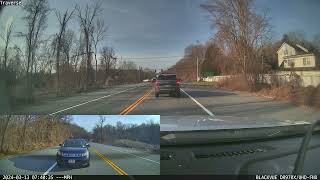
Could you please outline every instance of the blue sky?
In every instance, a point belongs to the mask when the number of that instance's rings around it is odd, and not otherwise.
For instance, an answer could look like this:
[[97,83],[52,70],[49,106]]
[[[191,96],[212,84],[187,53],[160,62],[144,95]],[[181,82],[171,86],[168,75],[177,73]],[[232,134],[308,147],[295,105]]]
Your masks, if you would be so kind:
[[[184,52],[184,48],[188,45],[198,41],[203,42],[207,41],[212,36],[214,31],[211,26],[208,14],[200,8],[200,5],[208,0],[104,0],[102,5],[104,10],[101,16],[109,27],[108,38],[102,43],[114,47],[118,56],[129,57],[144,57],[167,56],[182,56]],[[273,26],[273,37],[275,40],[280,39],[285,32],[294,31],[304,32],[310,40],[316,33],[320,32],[319,12],[320,8],[320,0],[256,0],[256,7],[258,11],[268,10],[271,25]],[[154,60],[154,59],[133,60],[137,64],[146,67],[158,69],[164,69],[174,64],[179,58]],[[24,13],[20,10],[16,9],[20,7],[10,7],[4,9],[0,17],[0,23],[2,24],[11,16],[16,16],[16,30],[21,31],[24,26],[20,18]],[[73,7],[76,3],[84,5],[93,1],[85,0],[49,0],[50,7],[62,10]],[[54,13],[50,13],[46,35],[57,33],[57,21]],[[68,27],[78,31],[79,27],[77,20],[73,20]]]
[[[125,116],[117,115],[102,115],[104,116],[106,120],[104,124],[116,125],[116,124],[119,120],[121,123],[128,124],[137,124],[137,125],[151,121],[152,121],[159,124],[160,122],[160,115],[129,115]],[[98,115],[72,115],[72,122],[84,128],[88,131],[91,131],[96,125],[100,118]]]

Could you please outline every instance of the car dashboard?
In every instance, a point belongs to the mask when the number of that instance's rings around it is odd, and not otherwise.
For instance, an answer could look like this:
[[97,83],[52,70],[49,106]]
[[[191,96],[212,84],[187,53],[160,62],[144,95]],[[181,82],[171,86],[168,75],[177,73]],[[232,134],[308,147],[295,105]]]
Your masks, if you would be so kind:
[[[294,136],[272,139],[222,143],[203,144],[191,145],[193,144],[173,146],[175,145],[161,145],[161,174],[215,174],[239,175],[274,174],[292,174],[294,168],[298,153],[304,138],[304,134],[299,136]],[[305,155],[302,171],[303,174],[320,174],[320,166],[318,162],[320,162],[320,134],[317,133],[312,136],[308,145],[308,149]]]

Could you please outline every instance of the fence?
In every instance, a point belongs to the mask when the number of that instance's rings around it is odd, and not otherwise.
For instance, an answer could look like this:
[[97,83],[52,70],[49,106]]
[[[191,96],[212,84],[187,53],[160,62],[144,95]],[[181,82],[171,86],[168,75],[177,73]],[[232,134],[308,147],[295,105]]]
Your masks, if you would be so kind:
[[231,76],[226,75],[228,76],[209,76],[202,79],[203,81],[208,82],[218,82]]
[[[301,81],[301,85],[305,87],[309,86],[313,86],[315,87],[319,85],[320,83],[320,71],[295,71],[294,73],[300,77]],[[288,71],[280,71],[275,74],[279,79],[283,81],[288,82],[290,81],[290,72]],[[265,74],[264,76],[267,83],[270,83],[271,74]]]
[[[315,87],[319,85],[320,83],[320,71],[295,71],[295,72],[301,79],[301,85],[305,87],[310,86],[310,85]],[[278,71],[278,72],[272,75],[271,74],[264,74],[264,80],[265,82],[270,84],[272,76],[277,76],[278,79],[282,82],[289,82],[290,80],[290,71]],[[231,77],[229,76],[210,76],[202,79],[204,80],[202,81],[211,82],[218,82],[226,78]]]

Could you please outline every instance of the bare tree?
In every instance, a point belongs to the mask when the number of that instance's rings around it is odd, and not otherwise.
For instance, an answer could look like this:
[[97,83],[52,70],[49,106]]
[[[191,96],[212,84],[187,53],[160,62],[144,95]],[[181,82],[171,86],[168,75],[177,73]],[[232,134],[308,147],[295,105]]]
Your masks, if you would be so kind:
[[98,125],[100,128],[100,142],[103,143],[103,128],[105,120],[106,120],[104,116],[100,115],[99,118],[100,118],[98,124]]
[[0,117],[1,123],[4,123],[4,125],[1,130],[2,134],[1,135],[1,141],[0,152],[4,152],[4,147],[3,149],[4,144],[5,136],[9,123],[11,119],[11,115],[7,115],[3,116],[3,119],[1,118]]
[[320,33],[316,33],[313,38],[313,42],[312,40],[313,45],[317,48],[318,54],[320,51]]
[[[308,41],[304,32],[298,31],[294,31],[292,32],[288,32],[283,35],[282,42],[288,42],[294,44],[298,44],[306,48],[310,51],[315,52],[317,51],[316,44],[311,42]],[[316,36],[314,36],[313,41],[314,42],[316,40]]]
[[55,146],[71,136],[82,138],[88,138],[89,134],[86,130],[74,124],[70,123],[70,116],[65,116],[57,115],[59,116],[35,115],[0,115],[0,152],[6,154],[30,151],[52,146]]
[[221,58],[222,58],[222,53],[220,49],[214,42],[210,42],[207,46],[205,54],[204,60],[201,66],[201,71],[205,76],[214,75],[218,75],[222,73],[222,64],[223,62]]
[[202,5],[203,8],[209,12],[212,17],[213,23],[212,25],[217,29],[216,37],[225,49],[237,62],[237,66],[240,71],[247,81],[249,86],[254,89],[255,87],[258,72],[257,71],[262,69],[256,67],[261,65],[260,58],[257,58],[257,51],[265,42],[269,38],[269,34],[271,29],[266,14],[260,15],[255,12],[253,5],[253,0],[212,0],[207,3]]
[[104,67],[105,75],[105,79],[109,76],[110,70],[110,69],[116,65],[117,59],[115,56],[115,52],[113,48],[109,47],[106,47],[106,46],[102,48],[100,52],[101,56],[100,58],[100,62]]
[[39,48],[38,60],[39,62],[39,71],[43,73],[43,74],[48,73],[50,73],[50,70],[52,66],[52,58],[53,54],[52,51],[55,51],[55,47],[54,49],[51,45],[52,41],[54,41],[53,36],[49,36],[47,39],[43,40],[40,47]]
[[23,8],[26,12],[26,14],[23,18],[27,23],[27,31],[24,35],[23,33],[20,34],[26,38],[26,43],[27,65],[26,69],[27,85],[27,89],[28,99],[29,101],[32,94],[31,76],[29,75],[32,73],[32,69],[34,62],[35,54],[38,44],[39,40],[39,36],[46,26],[46,19],[49,12],[48,1],[46,0],[27,0],[24,4]]
[[24,119],[23,126],[21,141],[18,143],[20,143],[20,147],[22,147],[22,150],[25,150],[26,142],[26,135],[27,125],[30,120],[31,120],[32,116],[33,115],[24,115],[26,116],[22,119]]
[[124,60],[119,62],[119,67],[117,67],[121,70],[137,70],[137,65],[132,61],[128,60]]
[[78,5],[76,8],[78,13],[77,14],[78,18],[80,22],[81,29],[84,34],[85,45],[86,59],[86,80],[85,85],[84,87],[86,92],[90,79],[89,77],[90,71],[89,73],[91,66],[91,41],[92,43],[91,35],[93,31],[94,21],[97,16],[102,12],[101,5],[102,4],[98,2],[94,4],[92,5],[94,6],[89,6],[89,4],[87,4],[83,11]]
[[191,63],[194,70],[192,70],[189,72],[193,74],[195,79],[197,79],[197,72],[200,73],[197,71],[197,67],[201,67],[202,64],[205,58],[206,46],[202,44],[198,43],[199,44],[195,44],[189,45],[189,46],[185,48],[185,57],[191,60],[193,62],[189,62]]
[[1,38],[4,42],[4,58],[3,67],[5,73],[7,70],[8,53],[8,47],[12,37],[13,25],[13,19],[11,18],[9,18],[6,24],[6,26],[3,34],[1,34]]
[[22,58],[23,54],[23,53],[20,47],[16,45],[14,45],[13,49],[15,53],[14,58],[14,62],[12,62],[12,71],[15,71],[16,77],[19,78],[20,78],[23,72]]
[[103,20],[99,19],[97,19],[95,24],[93,28],[92,39],[94,47],[95,65],[95,81],[97,81],[98,64],[97,55],[97,47],[99,42],[103,40],[106,36],[107,28],[105,25]]
[[59,32],[57,35],[56,54],[56,92],[58,96],[60,93],[60,54],[62,46],[62,39],[65,34],[66,28],[68,23],[72,17],[74,12],[74,10],[73,10],[69,13],[67,9],[63,14],[60,11],[59,13],[56,9],[55,13],[59,22],[60,25]]
[[69,29],[69,30],[66,31],[63,39],[62,47],[63,53],[64,53],[66,57],[66,62],[68,70],[69,69],[71,54],[71,50],[74,43],[74,33],[75,35],[74,31]]

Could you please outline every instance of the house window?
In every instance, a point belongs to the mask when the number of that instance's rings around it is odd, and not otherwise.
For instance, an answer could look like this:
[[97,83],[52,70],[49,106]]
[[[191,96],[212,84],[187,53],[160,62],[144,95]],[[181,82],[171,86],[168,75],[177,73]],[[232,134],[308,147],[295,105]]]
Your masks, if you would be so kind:
[[310,58],[303,58],[303,65],[310,65],[311,63],[309,59]]

